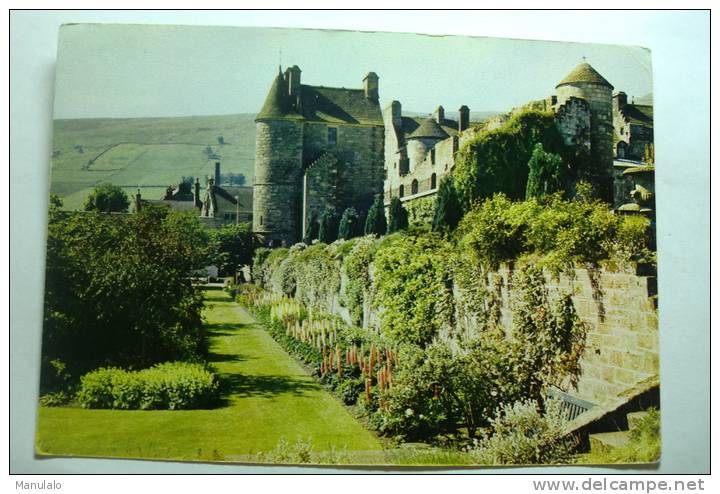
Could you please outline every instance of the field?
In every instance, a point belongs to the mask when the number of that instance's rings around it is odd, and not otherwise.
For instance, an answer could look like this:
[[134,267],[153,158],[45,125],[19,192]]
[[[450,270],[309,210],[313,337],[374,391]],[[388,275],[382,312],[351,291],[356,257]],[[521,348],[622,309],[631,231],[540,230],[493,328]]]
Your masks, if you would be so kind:
[[[213,162],[208,160],[205,150],[209,145],[220,158],[223,173],[231,172],[245,174],[248,186],[252,184],[254,161],[255,134],[254,113],[237,115],[154,118],[55,120],[51,177],[51,192],[58,194],[63,200],[65,209],[80,209],[87,194],[97,185],[103,182],[109,182],[122,187],[130,195],[134,195],[139,187],[144,198],[160,199],[168,185],[177,185],[183,176],[202,177],[213,174]],[[222,137],[223,145],[217,140]]]
[[273,451],[283,438],[292,444],[299,439],[312,441],[313,452],[344,451],[382,457],[381,445],[377,438],[360,424],[297,363],[279,347],[269,335],[240,307],[219,291],[210,292],[206,310],[212,365],[229,385],[225,396],[226,406],[211,410],[171,411],[140,411],[96,410],[68,407],[39,409],[36,449],[40,454],[57,455],[227,461],[252,461],[254,453]]

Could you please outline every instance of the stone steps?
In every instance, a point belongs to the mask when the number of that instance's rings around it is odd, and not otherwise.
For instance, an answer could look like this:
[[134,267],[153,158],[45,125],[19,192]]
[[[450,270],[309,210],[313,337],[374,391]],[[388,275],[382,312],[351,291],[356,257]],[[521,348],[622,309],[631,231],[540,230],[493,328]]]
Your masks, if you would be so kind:
[[592,452],[608,452],[616,448],[627,445],[630,441],[630,431],[616,431],[614,432],[607,432],[591,434],[589,437],[590,443],[590,448]]

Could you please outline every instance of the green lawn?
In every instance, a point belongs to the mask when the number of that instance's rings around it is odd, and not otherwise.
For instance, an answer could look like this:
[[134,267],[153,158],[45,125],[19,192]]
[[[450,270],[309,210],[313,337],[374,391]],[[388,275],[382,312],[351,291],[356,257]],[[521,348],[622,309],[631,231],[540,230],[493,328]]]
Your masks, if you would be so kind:
[[68,407],[39,409],[36,448],[39,454],[201,460],[249,460],[248,455],[273,450],[282,438],[293,444],[298,438],[312,441],[314,452],[334,450],[361,451],[378,451],[382,447],[376,437],[362,426],[298,364],[275,343],[266,331],[256,324],[249,314],[220,291],[209,291],[205,314],[210,338],[210,359],[216,371],[228,380],[227,405],[213,410],[171,411],[140,411],[90,410]]

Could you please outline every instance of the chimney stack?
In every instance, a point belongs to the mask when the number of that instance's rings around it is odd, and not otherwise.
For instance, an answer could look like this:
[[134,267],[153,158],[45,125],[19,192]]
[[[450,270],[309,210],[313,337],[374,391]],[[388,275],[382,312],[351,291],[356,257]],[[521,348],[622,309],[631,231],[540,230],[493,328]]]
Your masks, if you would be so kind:
[[614,110],[617,111],[622,110],[627,104],[627,94],[621,91],[613,96],[613,102]]
[[291,98],[291,102],[295,103],[299,97],[301,81],[301,69],[296,65],[292,65],[294,66],[287,68],[285,76],[288,88],[288,93]]
[[199,177],[196,177],[196,180],[194,184],[194,206],[198,208],[199,208],[203,205],[202,204],[200,200],[200,184]]
[[379,79],[376,73],[370,71],[363,80],[363,84],[365,93],[365,97],[373,101],[377,101],[379,97]]
[[438,124],[441,125],[444,123],[445,118],[444,109],[442,105],[438,106],[435,112],[435,119]]
[[459,109],[458,131],[462,131],[466,130],[469,126],[470,110],[466,105],[462,105]]
[[221,182],[220,166],[220,162],[216,160],[215,164],[214,177],[214,183],[219,186]]

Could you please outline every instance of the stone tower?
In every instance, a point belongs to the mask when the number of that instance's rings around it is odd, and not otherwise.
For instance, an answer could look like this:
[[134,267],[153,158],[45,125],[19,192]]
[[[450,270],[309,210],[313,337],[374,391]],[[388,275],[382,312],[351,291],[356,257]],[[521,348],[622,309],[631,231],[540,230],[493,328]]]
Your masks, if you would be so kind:
[[597,174],[601,197],[612,204],[613,184],[613,125],[612,110],[613,100],[612,96],[613,86],[589,64],[583,63],[576,67],[563,79],[556,85],[558,106],[565,104],[569,99],[574,97],[586,100],[590,108],[590,126],[591,156],[593,160],[593,166],[597,167]]
[[[256,147],[253,194],[253,229],[262,239],[264,244],[273,246],[290,245],[297,241],[298,224],[300,220],[300,197],[302,177],[303,135],[302,117],[294,110],[290,94],[290,89],[280,70],[273,82],[261,111],[256,118]],[[293,86],[299,87],[299,69],[292,74],[298,79],[291,78]]]

